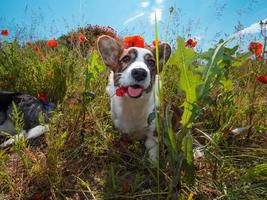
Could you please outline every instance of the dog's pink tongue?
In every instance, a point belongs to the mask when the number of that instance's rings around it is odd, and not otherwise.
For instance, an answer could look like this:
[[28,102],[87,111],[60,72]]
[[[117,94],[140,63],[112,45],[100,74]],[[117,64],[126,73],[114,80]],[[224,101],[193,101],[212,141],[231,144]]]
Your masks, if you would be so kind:
[[141,95],[143,89],[140,87],[133,87],[129,86],[127,91],[129,96],[133,97],[137,97]]

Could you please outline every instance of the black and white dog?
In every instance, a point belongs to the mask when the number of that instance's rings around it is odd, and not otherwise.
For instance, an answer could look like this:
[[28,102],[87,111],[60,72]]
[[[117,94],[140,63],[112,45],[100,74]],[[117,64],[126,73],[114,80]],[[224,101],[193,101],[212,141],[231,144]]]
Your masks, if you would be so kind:
[[[110,68],[111,72],[109,78],[109,83],[107,87],[107,91],[111,99],[111,115],[114,125],[122,132],[138,139],[145,139],[145,145],[148,151],[150,159],[154,161],[157,160],[157,139],[155,135],[156,127],[154,119],[151,124],[148,121],[149,115],[157,108],[158,102],[158,90],[157,88],[159,76],[157,73],[156,64],[156,52],[155,48],[150,49],[134,47],[125,49],[121,43],[110,37],[104,35],[99,38],[97,42],[98,49],[106,66]],[[169,58],[171,54],[171,49],[170,45],[166,43],[159,44],[159,58],[160,70]],[[115,95],[118,90],[124,91],[126,95]]]
[[[0,145],[0,148],[3,148],[11,144],[18,139],[23,136],[27,139],[35,138],[45,133],[48,129],[48,125],[40,125],[40,116],[43,115],[45,124],[47,123],[51,113],[55,108],[54,104],[39,100],[35,97],[25,94],[10,92],[0,91],[0,136],[12,135],[15,137],[12,137]],[[22,115],[23,123],[23,130],[19,133],[17,133],[15,125],[12,118],[12,114],[14,105]]]

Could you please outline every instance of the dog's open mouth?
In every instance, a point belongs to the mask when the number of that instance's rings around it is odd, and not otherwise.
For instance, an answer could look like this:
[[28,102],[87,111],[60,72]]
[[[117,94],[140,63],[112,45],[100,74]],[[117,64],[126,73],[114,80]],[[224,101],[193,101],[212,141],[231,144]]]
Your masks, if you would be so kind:
[[128,86],[127,91],[128,95],[133,98],[137,98],[141,96],[143,91],[143,87],[142,87],[138,85],[131,85],[133,86]]

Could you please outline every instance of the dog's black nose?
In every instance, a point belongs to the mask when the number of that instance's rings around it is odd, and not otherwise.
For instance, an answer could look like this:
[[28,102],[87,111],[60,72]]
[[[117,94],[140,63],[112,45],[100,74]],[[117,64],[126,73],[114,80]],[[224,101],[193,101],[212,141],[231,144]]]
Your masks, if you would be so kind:
[[145,69],[141,68],[135,68],[137,69],[133,69],[131,72],[132,77],[137,81],[141,81],[146,79],[145,78],[147,77],[147,71]]

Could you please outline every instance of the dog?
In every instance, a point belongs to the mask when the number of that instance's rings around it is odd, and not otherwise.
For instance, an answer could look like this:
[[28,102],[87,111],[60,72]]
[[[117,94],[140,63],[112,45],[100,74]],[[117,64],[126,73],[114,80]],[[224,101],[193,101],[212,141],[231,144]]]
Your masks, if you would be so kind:
[[[149,155],[149,158],[153,161],[157,161],[157,143],[155,118],[150,124],[147,118],[158,108],[158,94],[159,74],[157,74],[156,59],[156,49],[154,48],[146,49],[148,48],[131,47],[126,50],[120,42],[108,36],[104,35],[97,39],[97,48],[105,64],[111,71],[109,77],[109,82],[107,87],[107,91],[111,100],[111,117],[115,127],[125,134],[138,139],[145,139],[145,145]],[[166,42],[158,45],[159,65],[160,72],[162,70],[163,66],[168,60],[171,54],[171,47]]]
[[[6,147],[25,135],[25,139],[30,139],[35,138],[43,134],[49,130],[48,126],[47,124],[51,115],[53,110],[55,109],[55,105],[44,100],[39,100],[38,98],[25,94],[13,92],[0,91],[0,136],[2,137],[7,135],[11,135],[12,137],[0,145],[0,149]],[[21,117],[23,121],[23,126],[19,133],[15,126],[14,117],[12,117],[12,113],[14,113],[15,106],[19,113],[19,117]],[[45,124],[43,125],[40,124],[40,118],[43,114]]]

